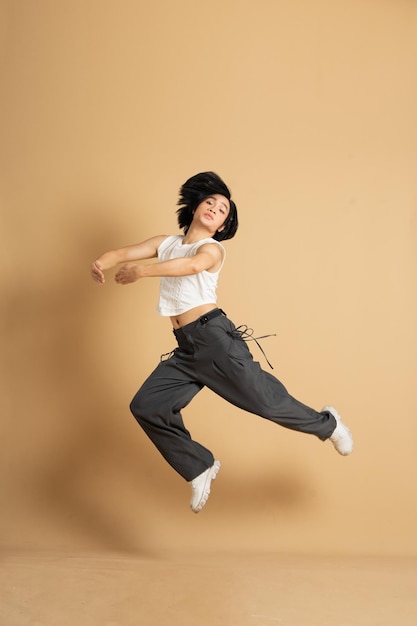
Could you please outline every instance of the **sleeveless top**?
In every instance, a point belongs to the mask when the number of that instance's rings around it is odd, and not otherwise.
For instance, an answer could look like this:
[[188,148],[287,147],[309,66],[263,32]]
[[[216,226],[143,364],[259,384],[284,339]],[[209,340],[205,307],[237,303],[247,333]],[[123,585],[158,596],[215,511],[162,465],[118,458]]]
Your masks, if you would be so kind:
[[194,256],[202,245],[209,243],[213,243],[220,246],[222,254],[222,262],[218,272],[211,272],[204,270],[196,274],[178,277],[161,277],[159,303],[157,309],[160,316],[172,316],[179,315],[195,307],[203,304],[216,303],[217,299],[216,291],[219,274],[225,260],[225,249],[220,243],[212,238],[207,238],[191,244],[183,244],[184,235],[168,236],[160,245],[158,249],[158,260],[162,262],[171,259]]

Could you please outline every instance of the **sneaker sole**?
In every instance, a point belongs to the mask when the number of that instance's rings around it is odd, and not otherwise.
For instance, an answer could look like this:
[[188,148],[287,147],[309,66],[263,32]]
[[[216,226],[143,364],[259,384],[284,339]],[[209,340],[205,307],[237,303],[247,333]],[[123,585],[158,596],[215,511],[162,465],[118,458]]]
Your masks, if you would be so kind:
[[336,409],[332,406],[327,405],[322,408],[322,411],[326,411],[331,413],[335,419],[338,425],[340,424],[345,430],[347,434],[348,439],[347,448],[339,448],[337,444],[338,442],[332,440],[331,435],[329,438],[336,451],[343,456],[348,456],[353,452],[354,444],[353,438],[351,432],[347,426],[343,422],[339,414]]
[[193,507],[191,506],[193,512],[196,513],[200,512],[207,502],[209,496],[211,491],[210,487],[211,485],[211,481],[215,479],[219,471],[221,466],[220,461],[215,461],[209,472],[208,472],[204,486],[202,495],[197,505]]

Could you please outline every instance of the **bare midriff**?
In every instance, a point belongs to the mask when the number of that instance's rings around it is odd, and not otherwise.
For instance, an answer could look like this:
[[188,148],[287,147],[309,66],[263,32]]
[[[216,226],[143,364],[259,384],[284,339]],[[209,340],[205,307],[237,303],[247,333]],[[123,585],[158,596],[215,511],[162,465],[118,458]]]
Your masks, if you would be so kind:
[[173,316],[170,317],[174,330],[182,327],[197,320],[201,316],[218,307],[215,303],[210,304],[206,304],[200,305],[189,310],[179,315]]

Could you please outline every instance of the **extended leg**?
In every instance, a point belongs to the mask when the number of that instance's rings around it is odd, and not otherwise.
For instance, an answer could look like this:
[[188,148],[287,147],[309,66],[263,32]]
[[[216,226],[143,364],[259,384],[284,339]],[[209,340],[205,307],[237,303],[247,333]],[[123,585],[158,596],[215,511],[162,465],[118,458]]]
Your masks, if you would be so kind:
[[246,344],[232,323],[226,317],[219,317],[204,326],[195,326],[190,329],[188,340],[196,347],[195,358],[201,382],[234,405],[270,420],[287,428],[314,435],[323,440],[330,439],[340,454],[349,454],[353,447],[351,435],[340,419],[335,410],[328,407],[319,412],[299,401],[289,394],[284,386],[278,379],[262,369],[252,356]]

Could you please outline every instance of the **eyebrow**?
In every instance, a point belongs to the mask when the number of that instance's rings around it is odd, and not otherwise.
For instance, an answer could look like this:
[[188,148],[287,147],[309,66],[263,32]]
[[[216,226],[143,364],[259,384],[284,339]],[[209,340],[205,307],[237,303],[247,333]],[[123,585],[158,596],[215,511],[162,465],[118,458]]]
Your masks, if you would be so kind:
[[[220,202],[226,209],[226,210],[230,211],[230,206],[226,205],[226,203],[221,201]],[[217,201],[217,199],[213,196],[208,196],[206,199],[210,198],[211,199],[215,201]]]

